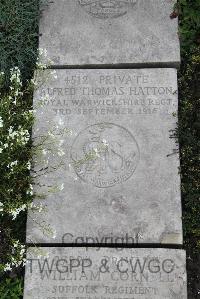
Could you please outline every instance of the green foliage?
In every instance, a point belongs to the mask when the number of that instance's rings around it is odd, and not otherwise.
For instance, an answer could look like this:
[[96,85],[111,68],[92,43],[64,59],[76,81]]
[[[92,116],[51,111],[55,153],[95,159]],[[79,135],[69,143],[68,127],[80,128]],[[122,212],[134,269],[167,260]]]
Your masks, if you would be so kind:
[[[22,244],[25,242],[26,215],[27,207],[33,211],[43,212],[44,207],[41,203],[37,204],[33,203],[33,198],[35,194],[33,190],[33,178],[30,174],[32,157],[36,157],[39,164],[39,169],[33,171],[34,177],[42,174],[51,171],[48,166],[48,158],[46,155],[54,144],[58,144],[56,137],[53,133],[55,128],[34,139],[34,146],[32,143],[31,132],[34,121],[34,110],[32,110],[32,92],[43,82],[40,70],[46,69],[48,66],[41,63],[38,56],[36,65],[38,69],[35,73],[35,78],[27,82],[26,86],[22,85],[20,70],[16,67],[11,70],[9,88],[4,90],[4,85],[5,75],[2,71],[0,74],[0,95],[1,99],[0,104],[0,171],[1,175],[0,194],[0,272],[9,275],[10,270],[12,274],[19,270],[19,267],[24,265],[25,261],[25,245]],[[38,222],[37,223],[41,229],[53,237],[54,234],[49,226],[42,220],[42,224]],[[56,76],[55,71],[48,69],[45,74],[45,81],[50,76]],[[54,151],[59,154],[61,149],[57,146]],[[37,198],[43,199],[44,194],[37,194]],[[57,186],[56,190],[60,190]],[[50,192],[49,187],[47,191]]]
[[192,47],[200,42],[200,1],[198,0],[178,0],[178,1],[175,7],[175,13],[180,16],[179,17],[180,22],[179,25],[179,32],[181,40],[181,49],[182,53],[184,53],[188,51]]
[[6,279],[1,283],[0,284],[0,299],[18,299],[22,298],[23,292],[23,283],[22,279],[18,279],[16,278],[14,279]]
[[188,298],[195,299],[199,298],[198,289],[200,271],[197,265],[199,262],[198,258],[200,251],[200,172],[199,168],[200,162],[200,90],[200,0],[179,0],[175,8],[175,12],[179,15],[179,29],[181,44],[181,55],[182,61],[179,73],[179,116],[178,133],[180,145],[181,171],[181,184],[183,211],[184,245],[187,251],[188,293]]
[[[31,165],[32,151],[31,131],[34,119],[32,110],[30,110],[32,106],[32,84],[22,91],[22,83],[20,77],[20,72],[18,68],[13,68],[11,72],[10,84],[9,91],[5,92],[4,89],[0,89],[0,94],[1,98],[0,105],[0,171],[1,175],[0,196],[0,229],[1,233],[0,252],[0,269],[5,271],[11,267],[18,267],[23,261],[24,247],[19,244],[18,240],[23,241],[24,236],[21,229],[22,218],[24,221],[24,216],[17,222],[16,217],[26,211],[28,205],[32,203],[33,194],[32,187],[32,179],[29,174]],[[0,73],[0,81],[4,87],[4,74]],[[24,227],[26,222],[23,221]]]
[[[9,92],[2,96],[0,103],[0,118],[1,122],[0,127],[0,153],[1,159],[0,172],[3,180],[0,189],[1,204],[3,202],[4,206],[4,210],[8,212],[21,206],[28,197],[25,191],[29,190],[30,180],[29,175],[31,155],[31,141],[30,130],[31,132],[34,117],[31,108],[31,102],[27,99],[32,95],[27,92],[22,92],[21,83],[17,83],[16,80],[20,82],[20,78],[15,76],[19,70],[14,70],[12,75],[14,79],[11,84]],[[24,96],[26,96],[26,101],[23,101]]]
[[21,70],[22,74],[23,80],[31,78],[37,56],[38,29],[39,9],[38,4],[39,0],[0,0],[0,5],[0,70],[5,71],[7,75],[7,78],[9,78],[9,72],[10,68],[17,66]]
[[199,168],[200,162],[200,141],[199,137],[200,123],[200,91],[199,87],[200,71],[200,47],[198,47],[192,51],[187,59],[187,63],[183,64],[179,74],[179,91],[180,95],[179,116],[179,137],[181,152],[181,168],[182,190],[183,204],[184,218],[183,216],[184,224],[185,244],[189,247],[200,251],[200,203],[199,199],[200,191],[200,172]]

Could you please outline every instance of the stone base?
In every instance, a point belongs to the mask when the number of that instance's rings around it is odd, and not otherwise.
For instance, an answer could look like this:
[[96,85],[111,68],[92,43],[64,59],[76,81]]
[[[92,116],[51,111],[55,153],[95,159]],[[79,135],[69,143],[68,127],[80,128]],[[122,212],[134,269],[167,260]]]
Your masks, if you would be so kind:
[[26,267],[24,299],[112,299],[183,299],[187,299],[186,274],[185,264],[186,262],[185,252],[183,250],[165,249],[149,249],[91,248],[46,248],[29,248],[27,255],[28,262]]

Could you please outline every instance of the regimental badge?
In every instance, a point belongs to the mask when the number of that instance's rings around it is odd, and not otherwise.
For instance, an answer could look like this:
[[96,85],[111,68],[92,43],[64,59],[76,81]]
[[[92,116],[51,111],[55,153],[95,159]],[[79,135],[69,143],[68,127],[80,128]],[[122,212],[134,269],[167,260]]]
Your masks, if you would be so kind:
[[71,150],[71,161],[77,175],[83,180],[88,183],[90,183],[100,188],[107,188],[121,183],[129,179],[134,173],[139,161],[139,147],[133,135],[124,127],[111,123],[100,123],[88,127],[79,133],[73,143]]
[[128,11],[130,9],[135,5],[138,0],[79,0],[79,4],[90,14],[95,17],[98,18],[104,19],[115,18],[125,15]]

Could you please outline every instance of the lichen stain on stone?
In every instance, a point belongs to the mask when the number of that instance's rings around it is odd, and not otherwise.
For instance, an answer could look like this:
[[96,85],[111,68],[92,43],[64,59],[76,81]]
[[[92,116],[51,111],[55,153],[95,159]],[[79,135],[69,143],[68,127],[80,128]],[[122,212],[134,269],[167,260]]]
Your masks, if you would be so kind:
[[121,196],[113,197],[111,200],[111,205],[113,210],[118,213],[124,214],[128,214],[128,206],[125,201],[125,198],[124,197],[120,195]]
[[182,238],[180,233],[163,233],[161,237],[160,243],[163,244],[180,244],[182,242]]

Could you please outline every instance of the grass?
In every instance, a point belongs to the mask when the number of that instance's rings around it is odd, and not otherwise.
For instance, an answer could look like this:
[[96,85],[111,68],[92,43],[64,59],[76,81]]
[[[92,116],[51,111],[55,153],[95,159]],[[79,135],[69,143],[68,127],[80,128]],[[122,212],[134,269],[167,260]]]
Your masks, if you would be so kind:
[[12,279],[8,278],[4,280],[2,284],[1,282],[0,289],[0,293],[1,299],[15,299],[22,298],[23,292],[23,283],[22,278],[18,279],[19,278]]
[[[200,146],[199,142],[200,114],[199,104],[200,92],[199,83],[200,73],[200,0],[179,0],[174,10],[172,17],[177,17],[179,14],[179,31],[181,43],[181,50],[182,62],[179,74],[179,121],[177,132],[180,144],[181,170],[181,184],[183,207],[184,246],[187,251],[188,285],[189,299],[196,299],[200,297],[198,293],[200,270],[198,266],[200,251],[200,209],[199,194],[200,174],[198,169]],[[6,84],[1,91],[6,94],[9,81],[9,68],[17,66],[21,69],[24,86],[26,85],[26,81],[32,77],[34,70],[37,56],[38,38],[38,27],[39,13],[38,0],[0,0],[0,71],[5,71],[7,79]],[[20,213],[19,217],[13,222],[8,219],[0,222],[0,242],[1,246],[0,251],[0,264],[9,249],[10,239],[16,237],[23,241],[25,237],[25,227],[26,217],[25,213]],[[17,299],[22,298],[23,280],[23,271],[20,267],[10,274],[0,276],[0,299],[8,299],[12,298]],[[23,101],[27,101],[26,97]]]

